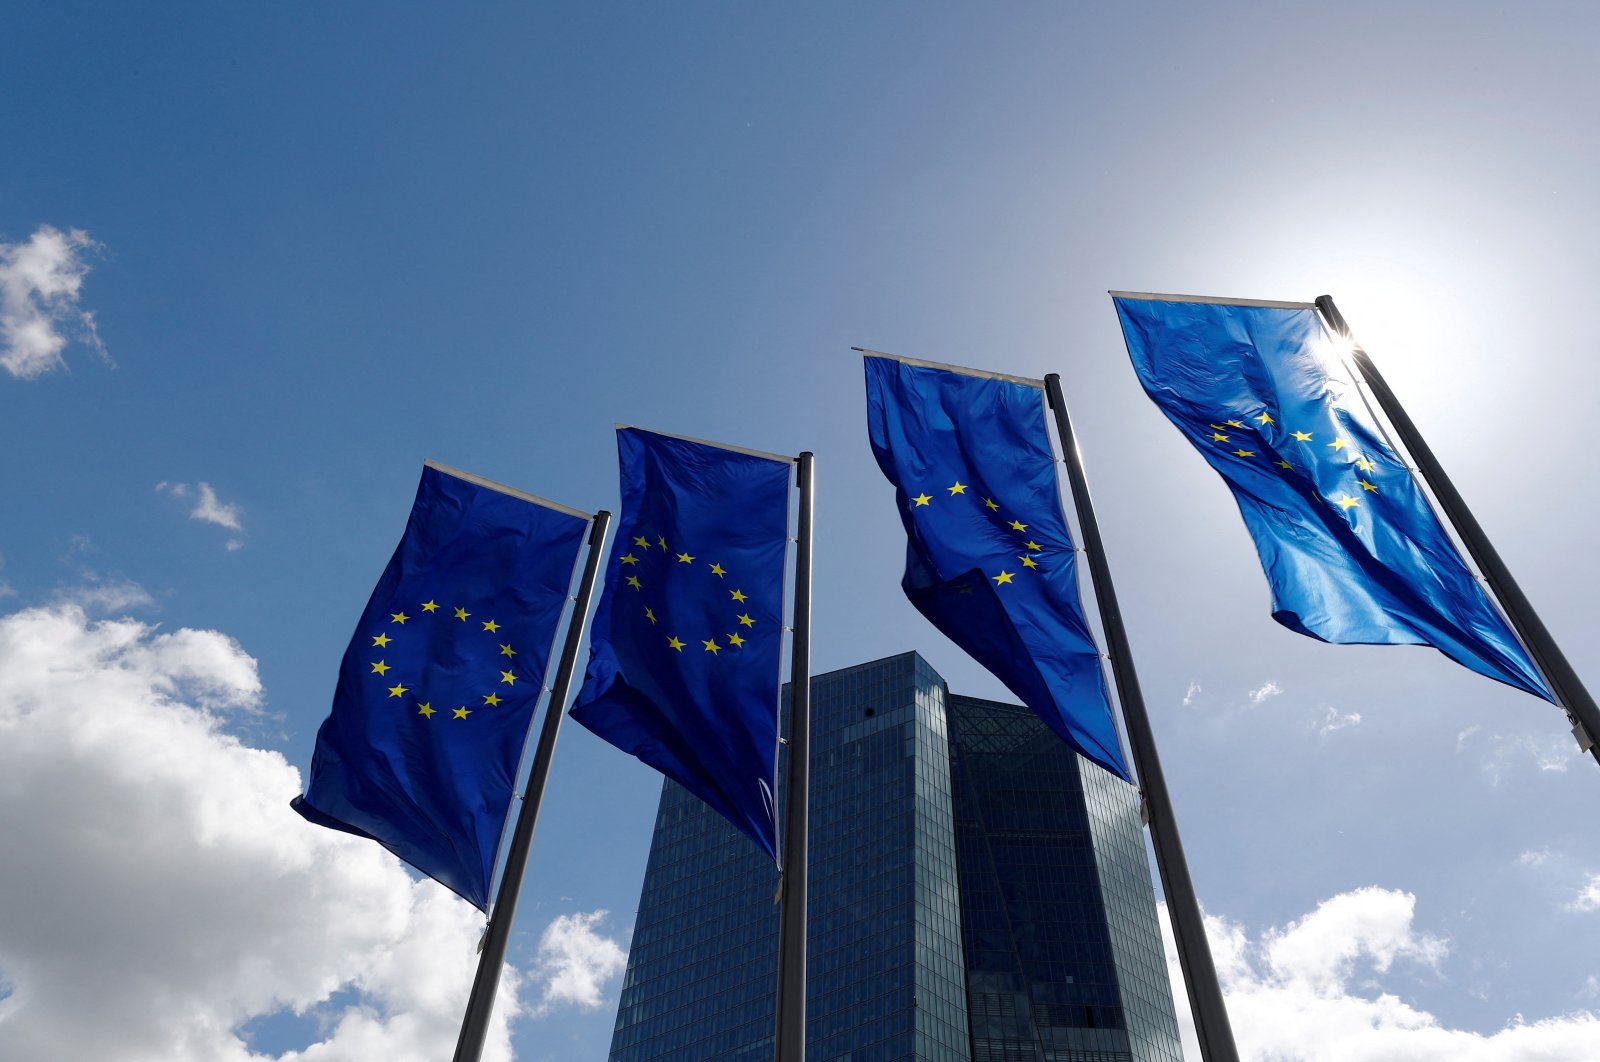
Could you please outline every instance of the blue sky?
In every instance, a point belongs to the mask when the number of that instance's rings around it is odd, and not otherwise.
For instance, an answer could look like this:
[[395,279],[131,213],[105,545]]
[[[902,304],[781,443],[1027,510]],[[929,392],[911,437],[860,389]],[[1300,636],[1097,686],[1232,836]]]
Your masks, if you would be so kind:
[[[815,667],[819,671],[917,647],[962,693],[1004,695],[903,601],[899,520],[867,448],[857,345],[1025,375],[1063,374],[1201,901],[1240,945],[1231,976],[1241,1042],[1297,1053],[1253,1016],[1292,1006],[1327,1042],[1364,1022],[1345,1058],[1446,1043],[1434,1057],[1516,1058],[1531,1036],[1593,1036],[1600,968],[1582,942],[1600,925],[1600,842],[1584,816],[1600,781],[1552,709],[1420,650],[1323,647],[1275,625],[1251,547],[1225,489],[1142,395],[1122,347],[1106,288],[1339,302],[1581,674],[1600,682],[1589,441],[1600,374],[1583,310],[1599,268],[1592,9],[1407,6],[729,5],[279,5],[268,9],[16,3],[0,14],[0,237],[6,314],[40,304],[17,263],[47,259],[78,280],[42,310],[67,344],[37,372],[0,372],[5,508],[0,513],[0,745],[0,829],[38,844],[0,876],[0,1041],[9,1057],[49,1058],[68,1032],[132,1048],[143,983],[195,1004],[197,1058],[219,1058],[240,1029],[257,1057],[362,1057],[355,1036],[449,1027],[449,978],[430,984],[416,948],[471,950],[473,922],[378,860],[267,812],[306,764],[350,630],[400,533],[423,458],[431,458],[583,508],[616,507],[614,421],[818,457]],[[519,1059],[603,1058],[618,990],[605,942],[627,947],[659,779],[573,726],[564,732],[510,958],[525,975],[510,1040]],[[54,958],[29,927],[69,934],[85,908],[105,914],[97,934]],[[248,906],[207,908],[238,865],[261,867]],[[250,862],[217,860],[217,820],[248,824]],[[118,910],[129,859],[140,863],[141,897],[184,899],[160,910]],[[333,918],[356,936],[339,954],[304,955]],[[595,975],[594,994],[541,964],[564,956]],[[177,1059],[168,1021],[148,1029],[148,1051]],[[184,948],[185,926],[212,927],[209,948]],[[85,987],[75,975],[89,965],[125,975]],[[145,842],[123,854],[100,842],[120,830]]]

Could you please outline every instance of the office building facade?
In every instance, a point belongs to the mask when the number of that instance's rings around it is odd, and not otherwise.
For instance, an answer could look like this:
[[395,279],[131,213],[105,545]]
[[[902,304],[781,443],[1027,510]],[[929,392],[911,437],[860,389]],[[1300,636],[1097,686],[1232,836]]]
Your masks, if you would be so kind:
[[[808,1060],[820,1062],[1182,1062],[1135,790],[1071,752],[1027,708],[950,694],[943,679],[914,652],[813,678],[808,957]],[[616,1062],[656,1060],[769,1060],[773,1054],[777,948],[776,871],[746,837],[670,781],[663,790],[609,1056]]]

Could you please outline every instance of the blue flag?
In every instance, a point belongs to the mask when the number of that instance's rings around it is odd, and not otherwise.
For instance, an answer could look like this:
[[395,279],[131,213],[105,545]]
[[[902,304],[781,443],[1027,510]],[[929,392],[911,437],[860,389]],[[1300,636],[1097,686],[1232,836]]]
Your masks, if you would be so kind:
[[632,428],[618,428],[621,486],[620,525],[591,632],[591,658],[571,717],[603,739],[652,766],[694,793],[776,858],[774,794],[791,461]]
[[892,484],[909,541],[902,586],[908,598],[937,628],[1001,680],[1053,730],[1081,754],[1123,778],[1129,779],[1108,700],[1099,653],[1086,624],[1079,597],[1074,546],[1061,507],[1054,455],[1044,417],[1042,384],[868,355],[865,359],[870,443],[879,466]]
[[306,793],[292,805],[311,822],[370,838],[486,911],[491,877],[525,738],[545,681],[550,652],[589,520],[587,516],[430,463],[425,467],[406,531],[370,598],[341,664],[332,712],[319,730]]
[[1533,664],[1456,550],[1405,463],[1392,451],[1344,374],[1313,305],[1260,305],[1116,297],[1115,303],[1134,366],[1148,394],[1231,487],[1271,585],[1273,617],[1294,631],[1331,643],[1432,645],[1465,667],[1547,699],[1552,696]]

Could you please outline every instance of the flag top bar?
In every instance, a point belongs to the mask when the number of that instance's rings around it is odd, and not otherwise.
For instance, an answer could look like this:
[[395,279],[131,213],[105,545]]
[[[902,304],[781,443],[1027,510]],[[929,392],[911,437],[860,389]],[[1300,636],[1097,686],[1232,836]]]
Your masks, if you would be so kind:
[[1211,304],[1289,309],[1300,309],[1315,310],[1318,306],[1312,302],[1277,301],[1204,296],[1136,292],[1111,290],[1107,293],[1114,298],[1150,301]]
[[619,430],[625,429],[645,432],[659,436],[713,447],[762,459],[769,460],[784,464],[793,465],[797,463],[798,458],[690,436],[665,432],[619,422],[613,426]]
[[865,356],[882,357],[913,366],[946,371],[977,378],[992,379],[1010,382],[1043,390],[1045,385],[1043,380],[965,367],[894,354],[861,347],[853,346],[852,350],[861,353]]
[[585,520],[592,520],[595,514],[574,508],[488,479],[432,460],[426,459],[423,466],[488,489]]

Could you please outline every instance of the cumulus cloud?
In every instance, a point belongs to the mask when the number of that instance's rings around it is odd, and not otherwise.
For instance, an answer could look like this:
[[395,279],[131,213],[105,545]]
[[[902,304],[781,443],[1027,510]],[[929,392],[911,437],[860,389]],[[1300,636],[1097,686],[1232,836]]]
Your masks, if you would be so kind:
[[559,1006],[567,1005],[583,1010],[597,1010],[603,1003],[602,990],[606,983],[622,973],[626,965],[626,953],[616,941],[595,931],[609,913],[603,910],[558,916],[547,927],[541,936],[533,979],[543,991],[535,1013],[542,1015]]
[[1574,910],[1584,912],[1600,910],[1600,875],[1594,875],[1579,892],[1570,907]]
[[[1581,1062],[1592,1058],[1600,1029],[1600,1016],[1586,1011],[1528,1023],[1518,1014],[1491,1035],[1445,1027],[1432,1015],[1381,989],[1378,979],[1400,961],[1438,969],[1448,956],[1447,941],[1419,932],[1414,924],[1415,897],[1402,891],[1369,887],[1333,896],[1308,915],[1251,939],[1242,926],[1207,914],[1204,919],[1241,1057],[1256,1062],[1294,1059],[1309,1062],[1384,1062],[1402,1058],[1414,1062]],[[1186,1060],[1200,1062],[1199,1054],[1165,904],[1159,910]]]
[[[184,482],[161,481],[156,484],[155,489],[158,493],[165,493],[175,498],[187,500],[192,495],[196,501],[189,513],[191,518],[216,525],[235,532],[243,532],[242,507],[235,503],[225,503],[220,500],[211,485],[203,481],[192,486]],[[228,540],[226,548],[232,551],[242,548],[242,540],[236,537]]]
[[1260,687],[1249,692],[1249,697],[1252,704],[1259,705],[1269,698],[1280,694],[1284,691],[1275,681],[1269,679]]
[[[415,880],[378,845],[303,822],[287,805],[302,786],[298,772],[279,753],[250,747],[226,732],[227,721],[258,710],[263,695],[256,663],[237,642],[215,631],[180,629],[165,633],[132,619],[93,621],[78,603],[59,603],[0,616],[0,830],[9,851],[27,856],[0,860],[0,1056],[11,1062],[50,1062],[66,1058],[199,1062],[355,1062],[379,1058],[410,1062],[450,1057],[475,965],[480,913],[435,883]],[[286,1013],[301,1015],[310,1029],[295,1051],[264,1055],[242,1027],[257,1018]],[[517,970],[507,967],[486,1058],[510,1059],[509,1022],[523,1012]]]
[[1181,702],[1183,706],[1187,707],[1192,705],[1197,697],[1202,692],[1202,688],[1197,682],[1190,682]]
[[1320,736],[1325,736],[1333,732],[1360,724],[1362,717],[1359,712],[1341,713],[1332,706],[1325,706],[1323,718],[1312,723]]
[[90,269],[86,256],[98,247],[85,230],[73,229],[63,232],[44,224],[24,243],[0,243],[0,366],[16,378],[31,379],[66,365],[61,354],[70,339],[77,339],[105,356],[93,315],[79,306],[83,281]]

